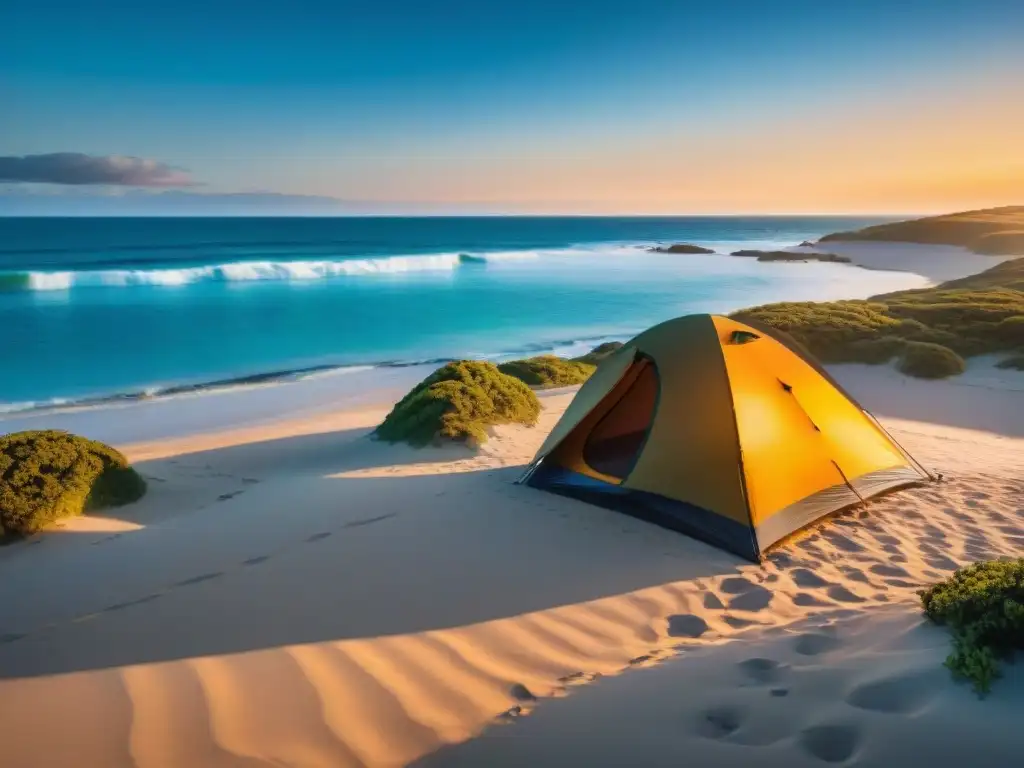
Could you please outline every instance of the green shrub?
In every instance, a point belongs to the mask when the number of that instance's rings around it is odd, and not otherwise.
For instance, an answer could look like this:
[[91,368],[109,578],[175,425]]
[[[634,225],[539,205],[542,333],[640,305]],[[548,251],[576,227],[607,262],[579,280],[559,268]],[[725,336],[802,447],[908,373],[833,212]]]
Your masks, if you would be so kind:
[[1002,263],[977,275],[943,284],[935,288],[904,291],[876,296],[867,301],[795,302],[764,305],[743,310],[732,316],[740,321],[766,325],[796,341],[802,347],[825,363],[856,362],[883,362],[891,358],[888,347],[895,347],[897,342],[871,343],[886,337],[939,345],[963,356],[1014,351],[1024,344],[1024,258]]
[[999,322],[994,331],[1000,339],[1014,346],[1024,346],[1024,314],[1005,318]]
[[388,441],[404,441],[416,446],[426,445],[440,438],[475,443],[487,441],[487,426],[508,423],[535,424],[540,412],[540,404],[532,390],[519,379],[503,374],[493,363],[470,361],[457,361],[441,367],[413,389],[395,406],[376,431],[377,436]]
[[898,368],[904,374],[918,378],[931,379],[938,379],[962,373],[966,367],[963,359],[952,350],[941,345],[925,342],[906,342]]
[[847,349],[848,362],[854,362],[874,365],[887,363],[895,357],[901,355],[906,347],[907,343],[904,339],[894,336],[886,336],[876,339],[862,339],[851,343]]
[[511,361],[498,365],[498,369],[504,374],[515,377],[532,387],[547,388],[569,386],[580,384],[587,380],[595,369],[595,365],[548,355],[521,360]]
[[105,507],[127,504],[140,498],[146,491],[145,482],[118,451],[101,443],[61,431],[47,430],[22,432],[0,436],[0,526],[4,533],[25,534],[38,530],[58,519]]
[[574,361],[595,366],[622,347],[624,346],[622,342],[605,342],[592,349],[589,353],[573,359]]
[[954,651],[946,660],[946,664],[956,676],[967,678],[979,693],[986,693],[999,673],[999,660],[1013,657],[1014,650],[1024,649],[1024,558],[1015,560],[979,562],[956,571],[951,577],[919,593],[924,611],[933,622],[951,627],[954,637]]

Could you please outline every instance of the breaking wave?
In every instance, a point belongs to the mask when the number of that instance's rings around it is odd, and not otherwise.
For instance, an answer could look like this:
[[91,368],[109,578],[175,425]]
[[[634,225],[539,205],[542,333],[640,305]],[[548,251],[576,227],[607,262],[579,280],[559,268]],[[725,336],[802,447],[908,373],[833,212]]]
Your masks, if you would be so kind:
[[537,253],[532,251],[481,254],[451,253],[356,259],[265,261],[241,261],[198,266],[137,269],[98,269],[69,271],[25,271],[0,273],[0,291],[57,291],[85,287],[179,286],[200,282],[308,281],[341,276],[453,271],[463,265],[485,265],[492,262],[537,259]]

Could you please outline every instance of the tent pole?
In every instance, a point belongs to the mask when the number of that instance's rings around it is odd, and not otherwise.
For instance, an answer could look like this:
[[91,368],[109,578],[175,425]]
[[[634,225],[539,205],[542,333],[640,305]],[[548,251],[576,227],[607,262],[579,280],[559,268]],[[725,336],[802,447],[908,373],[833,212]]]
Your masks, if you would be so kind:
[[936,477],[934,476],[909,453],[884,427],[871,413],[865,410],[865,412],[876,426],[882,431],[882,433],[896,445],[904,455],[907,458],[931,481],[935,481]]

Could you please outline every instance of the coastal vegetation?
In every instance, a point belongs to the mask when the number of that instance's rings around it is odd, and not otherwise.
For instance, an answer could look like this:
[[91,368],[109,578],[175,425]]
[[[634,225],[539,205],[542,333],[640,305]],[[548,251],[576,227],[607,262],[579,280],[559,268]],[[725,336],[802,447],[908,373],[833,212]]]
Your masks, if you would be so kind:
[[418,447],[445,440],[478,444],[487,441],[487,427],[502,424],[515,423],[527,425],[535,425],[540,411],[540,404],[534,392],[518,378],[504,374],[493,363],[463,360],[450,363],[436,370],[408,393],[391,411],[376,431],[377,437],[390,442],[405,442]]
[[956,352],[939,344],[915,341],[906,341],[900,355],[899,370],[904,374],[918,378],[933,379],[945,378],[952,375],[963,373],[966,367],[965,362]]
[[588,379],[597,365],[577,360],[569,360],[551,355],[546,355],[498,364],[498,370],[507,375],[515,377],[531,387],[538,388],[549,388],[569,386],[581,384]]
[[407,394],[392,410],[375,432],[378,438],[392,442],[404,442],[419,447],[446,440],[478,444],[487,440],[487,427],[499,424],[515,423],[534,425],[540,412],[540,403],[532,390],[583,384],[602,360],[623,346],[619,341],[600,344],[585,355],[572,360],[548,355],[506,362],[499,365],[480,361],[456,361],[439,368]]
[[573,359],[576,361],[596,366],[607,357],[614,353],[623,346],[623,342],[605,342],[592,349],[589,353]]
[[128,504],[140,498],[146,491],[146,482],[128,463],[122,454],[105,444],[61,431],[47,430],[14,433],[0,436],[0,535],[22,535],[34,532],[62,517],[79,515],[89,511]]
[[1000,674],[1000,661],[1012,659],[1016,650],[1024,650],[1024,558],[1019,559],[979,562],[958,570],[945,580],[919,593],[925,614],[937,624],[948,626],[953,634],[954,649],[945,663],[955,676],[968,679],[980,694],[988,692],[992,683]]
[[837,241],[880,241],[951,245],[963,247],[981,254],[996,255],[1024,255],[1024,206],[1008,206],[997,208],[965,212],[883,224],[849,232],[834,233],[821,238],[820,242]]
[[733,315],[738,320],[767,326],[786,334],[825,363],[857,362],[879,364],[898,359],[901,370],[910,375],[931,378],[952,375],[963,371],[963,357],[994,353],[1007,354],[1003,367],[1019,367],[1024,356],[1024,258],[1002,263],[976,275],[944,283],[936,287],[885,294],[865,300],[826,302],[790,302],[771,304],[741,310]]

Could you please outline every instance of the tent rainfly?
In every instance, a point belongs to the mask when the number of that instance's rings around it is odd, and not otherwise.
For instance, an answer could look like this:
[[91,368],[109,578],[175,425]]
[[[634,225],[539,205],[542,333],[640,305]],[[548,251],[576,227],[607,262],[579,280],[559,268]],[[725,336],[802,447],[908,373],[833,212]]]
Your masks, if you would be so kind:
[[519,482],[628,513],[693,536],[757,562],[770,546],[819,518],[889,490],[932,478],[876,421],[817,364],[769,331],[719,316],[691,315],[662,323],[639,335],[605,360],[582,387],[535,457]]

